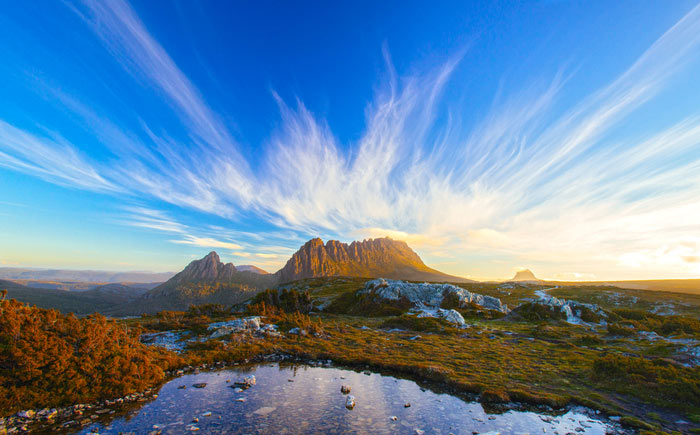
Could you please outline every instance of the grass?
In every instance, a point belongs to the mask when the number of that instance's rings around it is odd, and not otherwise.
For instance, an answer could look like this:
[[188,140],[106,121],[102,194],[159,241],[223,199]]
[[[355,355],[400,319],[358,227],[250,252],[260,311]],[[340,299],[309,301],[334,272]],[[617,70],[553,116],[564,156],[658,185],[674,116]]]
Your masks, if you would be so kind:
[[[403,301],[386,303],[360,293],[364,280],[330,278],[298,281],[287,287],[287,296],[264,295],[248,307],[249,313],[261,315],[285,332],[298,327],[309,332],[305,336],[287,334],[283,337],[258,337],[248,334],[237,334],[190,345],[182,356],[185,364],[193,365],[223,361],[242,361],[273,353],[284,353],[312,359],[330,359],[341,365],[374,369],[425,381],[439,382],[456,392],[476,394],[483,403],[497,403],[510,400],[555,407],[576,403],[624,417],[625,424],[647,431],[675,430],[674,422],[681,419],[691,422],[686,431],[700,427],[700,368],[684,367],[674,360],[678,345],[637,339],[638,330],[651,330],[675,336],[694,337],[698,334],[696,318],[684,316],[660,316],[627,306],[609,305],[610,321],[607,328],[568,324],[562,321],[562,313],[536,304],[524,304],[507,317],[492,316],[477,307],[461,309],[470,326],[465,329],[457,329],[441,319],[421,318],[405,313],[410,307]],[[208,322],[231,319],[229,312],[212,307],[184,312],[169,312],[123,321],[130,325],[140,325],[149,330],[188,329],[203,335],[202,329]],[[534,297],[534,290],[543,287],[517,285],[507,289],[499,284],[462,284],[470,291],[515,300]],[[323,313],[285,312],[284,308],[317,306],[320,301],[328,305]],[[583,299],[595,297],[584,288]],[[568,294],[556,296],[580,300]]]

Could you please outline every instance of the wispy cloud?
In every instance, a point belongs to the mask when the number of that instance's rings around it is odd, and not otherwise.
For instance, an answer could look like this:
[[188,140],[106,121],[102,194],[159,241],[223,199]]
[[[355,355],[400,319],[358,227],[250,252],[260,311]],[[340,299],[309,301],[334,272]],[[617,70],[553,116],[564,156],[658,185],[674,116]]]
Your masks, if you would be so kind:
[[173,243],[190,245],[202,247],[221,248],[229,249],[234,250],[243,249],[243,246],[233,242],[217,240],[217,239],[206,237],[198,237],[189,235],[185,235],[183,239],[175,240],[171,240]]
[[[125,1],[87,1],[74,8],[119,62],[134,77],[159,90],[161,99],[181,120],[188,137],[169,134],[143,121],[141,132],[107,128],[123,147],[113,148],[118,164],[90,162],[75,145],[55,134],[37,135],[0,121],[0,165],[64,185],[91,190],[144,195],[179,206],[235,219],[243,215],[263,219],[280,230],[307,235],[323,234],[341,238],[389,236],[407,241],[429,256],[442,257],[446,251],[458,256],[481,252],[508,256],[520,262],[584,262],[592,268],[609,266],[662,268],[669,265],[686,274],[698,270],[697,250],[680,248],[690,242],[686,235],[700,233],[700,158],[700,119],[696,113],[656,131],[638,130],[635,137],[611,138],[624,121],[662,91],[671,77],[700,53],[700,6],[696,7],[651,45],[629,68],[600,89],[563,111],[556,104],[575,74],[559,73],[548,82],[526,85],[520,94],[497,98],[491,110],[469,131],[463,131],[459,109],[444,111],[440,98],[464,52],[452,57],[431,71],[398,78],[385,48],[389,76],[366,111],[366,129],[355,144],[340,144],[330,125],[297,100],[292,106],[273,93],[281,114],[281,125],[261,148],[259,170],[253,171],[224,123]],[[128,224],[179,235],[175,243],[229,249],[238,253],[251,251],[231,240],[256,239],[259,244],[278,245],[284,237],[236,233],[219,227],[196,233],[166,216],[140,210]],[[272,249],[256,248],[258,259],[289,252],[289,246]],[[94,116],[76,104],[69,106],[86,116]],[[440,112],[448,122],[435,122]],[[574,273],[589,277],[590,271],[581,270]]]

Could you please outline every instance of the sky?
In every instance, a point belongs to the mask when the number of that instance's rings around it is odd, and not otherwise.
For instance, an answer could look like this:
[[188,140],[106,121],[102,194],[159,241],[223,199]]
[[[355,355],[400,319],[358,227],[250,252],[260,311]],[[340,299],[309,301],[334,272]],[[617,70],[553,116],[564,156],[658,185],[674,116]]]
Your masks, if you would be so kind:
[[225,260],[275,271],[310,237],[349,241],[386,236],[406,241],[432,268],[473,279],[502,279],[527,266],[540,278],[576,280],[700,278],[700,35],[700,7],[696,1],[475,1],[237,2],[181,0],[161,1],[42,1],[4,3],[0,15],[0,266],[122,270],[177,271],[213,249]]

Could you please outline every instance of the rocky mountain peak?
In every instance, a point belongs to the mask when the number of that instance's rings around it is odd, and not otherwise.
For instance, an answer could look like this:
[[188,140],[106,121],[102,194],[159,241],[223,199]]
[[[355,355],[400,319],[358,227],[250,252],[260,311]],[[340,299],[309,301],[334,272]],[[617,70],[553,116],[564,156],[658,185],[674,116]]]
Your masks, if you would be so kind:
[[229,281],[236,272],[235,266],[231,263],[225,264],[221,262],[220,258],[216,252],[212,251],[201,259],[192,261],[184,270],[173,278],[180,282],[185,281]]
[[308,241],[290,258],[286,264],[276,275],[281,283],[307,278],[329,276],[374,277],[379,277],[445,281],[450,280],[459,281],[460,278],[448,276],[426,266],[418,255],[404,241],[397,241],[387,237],[353,242],[349,244],[334,240],[330,240],[325,243],[319,238],[315,238]]

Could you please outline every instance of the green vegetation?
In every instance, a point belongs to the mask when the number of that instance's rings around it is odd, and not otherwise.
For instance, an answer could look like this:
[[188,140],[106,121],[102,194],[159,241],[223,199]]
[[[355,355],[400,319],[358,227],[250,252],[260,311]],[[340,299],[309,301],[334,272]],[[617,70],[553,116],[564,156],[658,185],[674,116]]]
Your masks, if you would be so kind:
[[344,293],[333,300],[323,312],[334,314],[344,314],[356,316],[378,317],[402,315],[412,308],[412,304],[406,300],[390,301],[376,298],[373,294],[364,294],[358,291]]
[[433,332],[437,333],[444,332],[453,332],[457,330],[453,327],[445,320],[431,317],[418,317],[414,315],[404,315],[390,318],[384,321],[380,325],[381,328],[392,328],[422,332]]
[[313,307],[311,298],[308,291],[300,292],[294,289],[284,289],[280,290],[266,290],[256,295],[251,301],[251,305],[256,305],[261,303],[278,308],[283,311],[288,312],[294,312],[307,313],[311,311]]
[[[700,369],[681,366],[680,346],[671,342],[640,339],[639,331],[653,331],[663,336],[698,338],[698,318],[677,315],[663,316],[626,306],[608,305],[608,327],[567,324],[560,310],[525,302],[503,319],[476,306],[458,307],[448,297],[442,308],[456,308],[465,316],[470,328],[458,329],[441,319],[421,318],[406,313],[412,307],[405,301],[380,301],[359,292],[365,280],[337,278],[297,281],[283,290],[259,293],[247,308],[249,314],[265,316],[265,322],[277,324],[284,337],[268,337],[245,333],[233,334],[190,344],[180,356],[146,347],[162,359],[151,357],[159,367],[167,367],[173,362],[192,365],[222,361],[241,361],[273,353],[282,353],[316,359],[331,359],[343,365],[373,369],[446,385],[455,391],[479,394],[483,403],[498,403],[511,400],[559,407],[575,402],[622,417],[625,423],[641,430],[671,432],[679,427],[673,422],[684,420],[691,422],[684,432],[700,427]],[[204,339],[208,323],[234,318],[226,306],[191,307],[188,311],[169,311],[115,323],[129,330],[127,335],[133,337],[138,328],[155,331],[186,328]],[[501,288],[496,284],[461,284],[471,291],[506,298],[532,298],[537,285]],[[581,314],[596,324],[597,314],[582,310]],[[163,379],[152,375],[143,385],[155,385]],[[307,334],[289,334],[294,327]],[[322,313],[315,313],[320,305],[327,306]],[[85,401],[86,396],[77,396],[75,401]],[[38,398],[33,404],[47,406]],[[583,291],[584,297],[592,297],[592,293]],[[95,322],[92,317],[81,321]],[[676,303],[669,298],[663,303]]]

